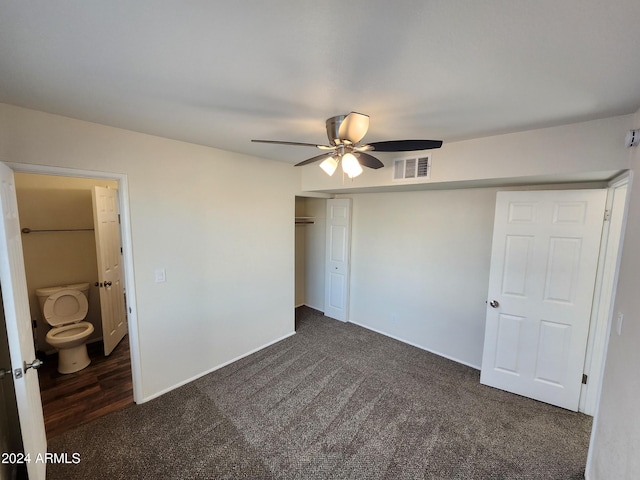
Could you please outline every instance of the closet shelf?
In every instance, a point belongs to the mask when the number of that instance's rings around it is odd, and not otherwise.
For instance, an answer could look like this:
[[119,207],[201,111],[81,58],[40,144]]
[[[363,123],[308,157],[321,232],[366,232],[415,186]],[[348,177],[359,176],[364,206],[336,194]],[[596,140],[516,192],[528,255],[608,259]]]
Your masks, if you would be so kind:
[[65,232],[88,231],[94,231],[94,229],[93,228],[81,229],[80,228],[74,229],[34,229],[26,228],[26,227],[21,229],[21,232],[25,234],[33,233],[48,232]]
[[315,217],[310,217],[296,216],[295,219],[295,225],[311,225],[315,223]]

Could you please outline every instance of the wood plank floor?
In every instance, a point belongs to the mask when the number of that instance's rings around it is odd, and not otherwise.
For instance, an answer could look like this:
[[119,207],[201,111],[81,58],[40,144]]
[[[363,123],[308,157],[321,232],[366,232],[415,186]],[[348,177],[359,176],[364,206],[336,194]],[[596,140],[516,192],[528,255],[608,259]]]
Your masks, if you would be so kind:
[[88,367],[76,373],[63,375],[57,372],[58,354],[48,356],[39,371],[39,378],[46,432],[49,439],[77,426],[90,422],[108,413],[119,410],[133,403],[133,393],[128,334],[108,357],[104,356],[102,343],[98,342],[88,345],[88,352],[92,363]]

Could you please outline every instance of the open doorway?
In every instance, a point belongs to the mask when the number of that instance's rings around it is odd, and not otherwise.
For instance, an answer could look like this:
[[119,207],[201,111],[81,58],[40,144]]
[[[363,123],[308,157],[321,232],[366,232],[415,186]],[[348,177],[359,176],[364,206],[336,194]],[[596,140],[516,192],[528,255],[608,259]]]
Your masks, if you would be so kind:
[[97,257],[91,192],[95,185],[117,190],[117,182],[112,180],[80,178],[23,173],[16,173],[14,177],[22,237],[23,252],[31,315],[34,322],[34,337],[36,352],[48,354],[56,352],[46,341],[45,336],[50,327],[43,317],[36,292],[45,288],[89,283],[88,298],[88,312],[84,320],[93,326],[94,330],[87,340],[87,344],[99,343],[103,337],[99,288],[95,283],[98,279]]
[[[66,172],[61,169],[38,168],[36,172],[31,172],[27,166],[14,174],[22,234],[23,249],[30,308],[34,329],[34,344],[40,358],[46,361],[39,373],[42,400],[47,434],[49,438],[77,425],[88,422],[134,402],[136,389],[137,339],[130,339],[128,334],[107,357],[102,341],[103,334],[96,250],[93,220],[92,187],[96,185],[119,191],[126,178],[89,178],[82,173],[72,172],[72,176],[63,176]],[[36,290],[46,287],[71,285],[89,284],[86,321],[92,325],[94,331],[87,340],[87,349],[91,363],[88,367],[70,374],[58,373],[58,352],[45,339],[49,326],[45,323]],[[122,255],[130,250],[129,233],[123,237]],[[121,295],[122,309],[130,317],[133,310],[125,305],[125,296]],[[130,304],[134,304],[133,287],[127,293]],[[123,216],[128,220],[128,203],[125,202]],[[125,269],[132,271],[132,266],[128,263]]]
[[326,198],[305,197],[295,196],[295,308],[306,306],[324,313],[325,277]]

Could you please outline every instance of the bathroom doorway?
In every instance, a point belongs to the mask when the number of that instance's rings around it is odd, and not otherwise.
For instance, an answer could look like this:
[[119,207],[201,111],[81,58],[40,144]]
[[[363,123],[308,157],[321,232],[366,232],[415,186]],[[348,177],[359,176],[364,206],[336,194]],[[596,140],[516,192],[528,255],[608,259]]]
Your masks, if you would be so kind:
[[[118,191],[119,183],[118,179],[77,177],[50,174],[16,172],[14,176],[20,221],[27,286],[37,357],[46,362],[39,372],[41,394],[47,434],[49,438],[80,424],[90,421],[134,402],[130,347],[128,335],[106,357],[103,345],[103,337],[98,268],[92,198],[92,190],[96,186]],[[89,338],[86,345],[92,364],[78,372],[66,375],[57,372],[57,351],[44,340],[49,327],[43,317],[35,291],[40,288],[89,282],[90,286],[88,297],[89,309],[85,320],[93,325],[94,332]],[[125,296],[121,295],[122,311],[126,308]]]

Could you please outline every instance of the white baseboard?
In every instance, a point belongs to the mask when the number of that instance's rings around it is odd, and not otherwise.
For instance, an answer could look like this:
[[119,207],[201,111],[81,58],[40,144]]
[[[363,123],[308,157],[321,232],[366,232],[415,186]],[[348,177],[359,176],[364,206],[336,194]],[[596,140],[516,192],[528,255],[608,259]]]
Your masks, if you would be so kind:
[[145,403],[162,395],[194,381],[208,374],[220,369],[237,361],[285,339],[295,335],[295,331],[290,333],[252,350],[248,352],[212,368],[198,374],[192,377],[160,391],[154,394],[145,397],[136,403],[140,404]]
[[450,356],[415,343],[399,337],[397,337],[388,333],[360,323],[352,320],[348,320],[348,322],[359,326],[377,333],[401,342],[415,347],[428,352],[442,357],[455,362],[468,366],[477,370],[481,370],[481,367],[459,359]]

